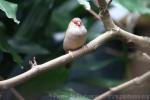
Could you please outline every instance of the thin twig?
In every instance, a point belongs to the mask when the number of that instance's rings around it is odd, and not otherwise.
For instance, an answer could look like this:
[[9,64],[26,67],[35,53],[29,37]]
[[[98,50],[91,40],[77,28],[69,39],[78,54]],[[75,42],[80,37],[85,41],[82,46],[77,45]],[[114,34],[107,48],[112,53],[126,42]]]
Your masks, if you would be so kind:
[[94,11],[91,9],[90,10],[86,9],[89,13],[93,15],[96,19],[101,20],[100,16]]
[[118,93],[118,92],[127,88],[131,86],[133,86],[137,85],[137,86],[141,84],[143,82],[150,78],[150,71],[148,72],[143,75],[139,77],[137,77],[131,80],[120,85],[110,89],[110,90],[104,93],[99,95],[100,96],[95,97],[95,99],[93,100],[107,100],[110,96],[110,99],[112,95]]

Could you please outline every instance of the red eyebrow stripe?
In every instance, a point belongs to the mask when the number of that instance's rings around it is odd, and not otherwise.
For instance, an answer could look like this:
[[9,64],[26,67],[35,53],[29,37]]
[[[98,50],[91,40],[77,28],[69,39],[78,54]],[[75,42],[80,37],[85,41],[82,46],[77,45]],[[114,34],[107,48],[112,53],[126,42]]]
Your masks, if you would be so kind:
[[79,21],[76,19],[72,19],[72,22],[77,23]]
[[76,26],[81,26],[81,22],[79,20],[75,19],[74,19],[71,21],[75,23],[74,24],[78,25]]

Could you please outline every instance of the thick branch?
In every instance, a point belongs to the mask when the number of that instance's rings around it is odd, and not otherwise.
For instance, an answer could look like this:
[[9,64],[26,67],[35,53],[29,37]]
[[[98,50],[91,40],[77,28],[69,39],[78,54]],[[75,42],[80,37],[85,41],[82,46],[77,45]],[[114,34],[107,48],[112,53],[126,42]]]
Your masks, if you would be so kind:
[[150,79],[150,71],[148,72],[143,75],[139,77],[137,77],[127,82],[113,88],[112,88],[108,91],[96,97],[94,100],[106,100],[114,94],[118,93],[118,92],[127,88],[133,86],[137,85],[138,86],[143,82],[148,81],[146,80]]
[[106,1],[104,0],[98,0],[99,5],[100,9],[100,13],[99,14],[103,22],[104,26],[106,29],[107,30],[111,30],[113,27],[115,30],[116,26],[113,21],[111,17],[110,16],[109,12],[107,8],[108,6]]
[[[107,98],[108,97],[119,91],[124,89],[130,86],[141,84],[141,82],[146,80],[150,79],[150,72],[147,72],[147,73],[140,77],[138,77],[121,85],[111,89],[110,91],[106,92],[95,98],[95,100],[106,100]],[[127,42],[131,42],[137,45],[138,47],[143,48],[148,48],[149,50],[150,44],[150,38],[146,37],[138,36],[125,31],[121,29],[118,29],[118,36],[126,40]],[[117,26],[114,23],[111,17],[110,16],[109,12],[107,8],[108,5],[107,4],[106,0],[98,0],[98,1],[100,8],[100,12],[101,18],[103,22],[106,29],[107,30],[113,29],[117,30]]]
[[[145,36],[141,36],[135,35],[126,31],[125,31],[121,29],[120,29],[118,33],[118,36],[120,36],[124,39],[127,39],[125,41],[134,43],[134,44],[138,46],[139,49],[142,49],[143,48],[144,49],[148,48],[146,49],[150,49],[150,38]],[[139,47],[140,47],[141,48],[139,48]]]
[[[72,60],[76,59],[81,56],[94,50],[100,46],[105,42],[108,40],[113,38],[114,37],[119,37],[119,38],[121,37],[127,39],[127,41],[129,40],[133,42],[139,46],[141,47],[145,47],[150,48],[150,40],[149,38],[145,39],[145,37],[135,35],[125,31],[121,29],[120,29],[116,31],[115,30],[109,31],[99,36],[87,44],[87,45],[80,49],[72,52],[72,55],[68,54],[61,56],[45,63],[40,65],[35,66],[26,72],[23,73],[17,76],[6,80],[0,81],[0,90],[2,89],[6,89],[12,87],[25,81],[41,73],[42,72],[60,65],[70,62]],[[73,54],[73,59],[72,57]]]
[[[49,69],[49,70],[57,66],[58,67],[60,65],[70,62],[72,60],[76,59],[81,56],[94,50],[104,43],[106,41],[113,37],[116,32],[117,31],[109,31],[99,36],[95,39],[90,42],[85,46],[80,49],[77,50],[72,52],[72,55],[68,54],[61,56],[45,63],[40,65],[34,66],[29,70],[28,71],[23,73],[19,75],[6,80],[0,81],[0,90],[6,89],[11,87],[16,86],[16,85],[28,80],[29,79]],[[73,58],[72,56],[73,54]]]
[[[93,40],[83,47],[77,50],[72,52],[72,55],[68,54],[64,55],[47,62],[43,64],[32,67],[30,70],[12,78],[6,80],[0,81],[0,90],[6,89],[11,87],[16,86],[16,85],[28,80],[29,79],[35,76],[40,74],[40,73],[53,68],[58,67],[58,66],[69,62],[73,60],[78,58],[79,57],[84,55],[85,54],[95,50],[96,49],[110,39],[115,38],[113,37],[118,37],[120,40],[120,37],[125,39],[127,41],[129,40],[133,42],[140,47],[149,48],[150,48],[150,38],[146,37],[146,40],[145,37],[135,35],[118,28],[119,29],[115,30],[108,31],[99,36]],[[72,56],[73,54],[73,58]]]

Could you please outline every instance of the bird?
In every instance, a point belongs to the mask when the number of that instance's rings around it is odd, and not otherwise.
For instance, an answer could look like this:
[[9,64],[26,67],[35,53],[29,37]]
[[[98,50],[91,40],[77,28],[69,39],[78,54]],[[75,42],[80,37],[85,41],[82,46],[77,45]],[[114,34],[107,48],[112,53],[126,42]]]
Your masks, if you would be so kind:
[[[80,18],[76,17],[77,18],[74,18],[71,20],[65,33],[63,44],[63,47],[66,53],[70,53],[70,52],[78,49],[82,47],[82,45],[83,47],[86,41],[87,31],[87,30],[84,24]],[[68,65],[70,65],[69,63]]]
[[87,30],[84,25],[81,19],[79,18],[73,18],[70,22],[66,31],[63,43],[63,47],[66,52],[71,51],[72,51],[76,50],[80,48],[85,44],[86,40]]

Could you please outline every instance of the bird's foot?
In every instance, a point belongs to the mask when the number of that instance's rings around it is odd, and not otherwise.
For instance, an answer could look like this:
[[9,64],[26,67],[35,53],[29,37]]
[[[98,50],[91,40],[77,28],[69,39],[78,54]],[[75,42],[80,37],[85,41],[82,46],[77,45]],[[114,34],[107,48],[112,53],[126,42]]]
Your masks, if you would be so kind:
[[83,45],[83,48],[86,49],[89,47],[87,45]]
[[74,57],[74,56],[72,52],[73,51],[68,51],[68,55],[69,53],[73,59]]

